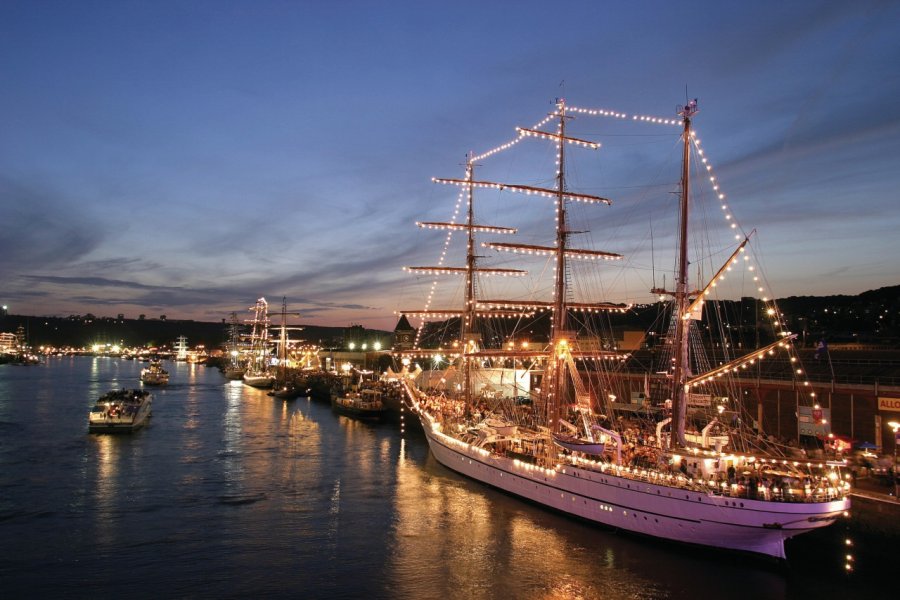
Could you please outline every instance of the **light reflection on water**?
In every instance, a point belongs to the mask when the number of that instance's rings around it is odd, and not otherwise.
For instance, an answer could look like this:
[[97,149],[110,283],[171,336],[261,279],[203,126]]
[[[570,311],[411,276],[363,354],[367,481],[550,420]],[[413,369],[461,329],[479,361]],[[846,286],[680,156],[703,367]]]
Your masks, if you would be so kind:
[[[333,414],[329,406],[302,398],[287,402],[222,377],[214,368],[170,362],[171,384],[155,390],[153,416],[148,426],[131,436],[87,435],[87,412],[96,397],[114,387],[137,387],[141,363],[107,358],[58,358],[41,367],[3,369],[0,374],[0,522],[4,537],[18,544],[0,544],[0,577],[5,597],[124,595],[143,597],[492,598],[694,598],[702,595],[697,586],[727,591],[726,597],[783,598],[856,590],[856,582],[831,579],[816,583],[821,570],[796,573],[622,535],[564,518],[462,478],[435,462],[420,431],[410,426],[402,436],[397,424],[370,425]],[[129,565],[127,578],[109,567],[111,562]]]

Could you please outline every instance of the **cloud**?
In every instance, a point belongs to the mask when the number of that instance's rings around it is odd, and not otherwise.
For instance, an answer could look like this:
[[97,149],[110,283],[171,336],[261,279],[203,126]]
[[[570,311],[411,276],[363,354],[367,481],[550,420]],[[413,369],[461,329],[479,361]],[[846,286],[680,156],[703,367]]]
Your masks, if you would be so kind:
[[34,281],[65,285],[73,285],[97,287],[111,287],[115,288],[120,287],[132,289],[171,289],[176,290],[181,288],[162,288],[158,286],[147,285],[136,282],[110,279],[99,277],[73,277],[51,276],[33,275],[35,276],[23,276],[27,279]]
[[61,194],[47,186],[24,180],[15,180],[0,176],[0,198],[4,199],[3,220],[3,234],[0,238],[0,275],[4,280],[16,273],[33,271],[39,268],[52,269],[68,265],[91,252],[102,242],[103,234],[91,225],[89,215],[72,209],[78,204],[75,198]]

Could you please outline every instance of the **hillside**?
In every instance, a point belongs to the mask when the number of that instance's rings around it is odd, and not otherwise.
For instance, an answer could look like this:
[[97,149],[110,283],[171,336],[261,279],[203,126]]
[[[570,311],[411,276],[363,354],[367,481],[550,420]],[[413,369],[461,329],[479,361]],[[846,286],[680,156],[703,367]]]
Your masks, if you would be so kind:
[[[19,326],[23,326],[28,343],[34,347],[43,345],[85,347],[95,344],[119,344],[125,346],[149,346],[172,345],[179,336],[185,336],[190,346],[201,344],[211,348],[219,346],[226,341],[228,325],[224,320],[220,322],[204,322],[189,320],[135,319],[122,319],[87,315],[62,318],[9,315],[0,317],[0,332],[15,332]],[[363,329],[358,326],[344,327],[327,327],[298,324],[305,329],[301,332],[292,331],[292,338],[304,340],[325,347],[341,347],[346,338],[363,341],[377,337],[386,345],[390,344],[390,332]]]
[[[900,339],[900,284],[864,292],[858,295],[808,296],[793,296],[776,300],[789,329],[799,335],[801,345],[813,345],[820,339],[836,342],[875,343],[896,345]],[[0,332],[15,332],[21,325],[31,346],[89,346],[95,343],[114,343],[129,346],[170,345],[180,336],[186,336],[190,345],[220,346],[227,338],[227,323],[166,319],[126,319],[84,315],[61,318],[14,315],[0,316]],[[737,301],[709,302],[704,313],[705,327],[715,326],[715,319],[727,317],[733,328],[738,323],[742,335],[763,339],[772,334],[762,327],[766,319],[759,314],[760,304],[754,299],[747,298]],[[326,327],[302,324],[304,331],[293,336],[324,347],[341,347],[352,340],[358,343],[380,341],[384,348],[391,344],[391,332],[365,329],[358,325],[347,327]],[[662,303],[634,307],[626,313],[601,316],[614,329],[647,331],[653,329],[663,332],[665,322]],[[432,323],[427,327],[421,340],[423,347],[436,347],[456,338],[459,330],[458,320],[452,319],[441,323]],[[525,330],[534,341],[544,339],[549,331],[549,321],[544,313],[526,326],[518,325],[519,335]],[[486,338],[502,344],[512,333],[504,329],[513,324],[498,324],[496,331],[486,333]]]

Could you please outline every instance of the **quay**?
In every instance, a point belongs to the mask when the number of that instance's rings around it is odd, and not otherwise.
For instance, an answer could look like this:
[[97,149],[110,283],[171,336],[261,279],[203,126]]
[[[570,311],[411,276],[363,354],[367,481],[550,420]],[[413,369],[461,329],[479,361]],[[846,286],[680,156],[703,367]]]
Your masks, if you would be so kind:
[[880,535],[893,537],[900,536],[900,500],[893,493],[893,488],[878,483],[867,477],[859,479],[850,492],[851,500],[850,519],[855,529],[866,532]]

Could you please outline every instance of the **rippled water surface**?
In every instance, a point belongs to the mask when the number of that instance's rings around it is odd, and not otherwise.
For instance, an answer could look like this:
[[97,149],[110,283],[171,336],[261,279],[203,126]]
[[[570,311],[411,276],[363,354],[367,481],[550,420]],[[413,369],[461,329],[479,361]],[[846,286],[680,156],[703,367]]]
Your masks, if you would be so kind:
[[201,598],[250,597],[338,598],[751,598],[856,597],[865,590],[880,591],[877,582],[843,574],[841,525],[793,549],[801,556],[782,566],[619,534],[562,517],[457,476],[433,461],[421,430],[393,423],[370,426],[333,414],[328,405],[303,398],[285,402],[222,377],[216,369],[170,362],[171,384],[154,391],[153,416],[147,428],[130,435],[88,435],[87,414],[96,397],[114,388],[137,387],[141,363],[113,358],[65,357],[34,367],[0,366],[0,595],[4,598],[73,597]]

